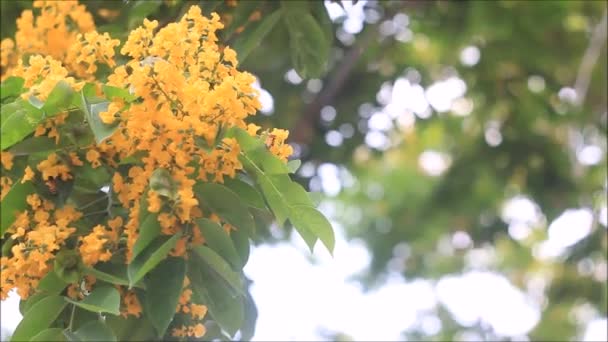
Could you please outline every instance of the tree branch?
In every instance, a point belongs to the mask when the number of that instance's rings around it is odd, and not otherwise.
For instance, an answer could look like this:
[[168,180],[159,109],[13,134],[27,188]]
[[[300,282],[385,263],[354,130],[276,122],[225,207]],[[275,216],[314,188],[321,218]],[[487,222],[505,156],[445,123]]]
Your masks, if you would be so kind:
[[580,65],[575,83],[576,99],[575,103],[579,106],[583,105],[591,79],[593,69],[601,53],[603,47],[606,42],[608,31],[607,23],[608,19],[608,12],[604,11],[603,17],[600,23],[595,28],[590,39],[589,45],[584,54]]

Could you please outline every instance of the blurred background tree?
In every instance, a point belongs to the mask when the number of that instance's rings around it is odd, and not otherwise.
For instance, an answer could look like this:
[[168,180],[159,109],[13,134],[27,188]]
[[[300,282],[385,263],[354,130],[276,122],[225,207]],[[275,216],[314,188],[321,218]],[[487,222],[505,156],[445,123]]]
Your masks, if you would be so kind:
[[[607,316],[607,202],[606,132],[607,126],[606,1],[308,1],[130,1],[86,1],[87,8],[95,14],[98,28],[120,39],[147,16],[165,24],[181,16],[191,4],[200,4],[207,13],[218,11],[227,25],[222,38],[237,49],[243,68],[258,76],[264,107],[256,122],[261,126],[291,127],[291,142],[302,165],[297,175],[299,183],[320,194],[323,209],[343,228],[346,238],[364,242],[372,257],[370,265],[355,278],[368,289],[377,288],[395,274],[408,280],[423,279],[434,285],[440,303],[428,312],[431,324],[404,330],[402,338],[433,340],[567,340],[583,338],[587,322]],[[461,311],[463,304],[445,293],[461,281],[476,281],[489,276],[512,285],[541,316],[519,317],[526,322],[509,330],[486,315],[466,317]],[[22,9],[32,5],[26,1],[2,1],[2,38],[15,34],[15,19]],[[272,244],[284,240],[287,235],[274,233],[260,216],[264,232],[257,244]],[[348,332],[326,332],[325,337],[348,341]],[[312,23],[290,11],[310,12]],[[462,294],[476,292],[463,283]]]

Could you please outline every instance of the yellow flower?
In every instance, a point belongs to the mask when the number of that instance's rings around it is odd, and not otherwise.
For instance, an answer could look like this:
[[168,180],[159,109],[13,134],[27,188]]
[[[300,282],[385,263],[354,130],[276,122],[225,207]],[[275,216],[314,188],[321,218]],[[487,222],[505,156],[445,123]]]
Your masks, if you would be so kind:
[[35,174],[32,169],[28,166],[27,166],[24,171],[24,175],[21,181],[21,183],[24,183],[33,179],[35,175]]
[[61,178],[64,182],[72,178],[71,174],[69,172],[70,170],[68,166],[61,163],[56,153],[52,153],[44,160],[37,165],[37,169],[42,173],[42,179],[46,181],[52,178]]
[[152,190],[151,189],[148,193],[148,198],[147,196],[148,204],[148,208],[147,208],[149,212],[156,212],[160,211],[162,205],[162,201],[160,197],[156,191]]
[[93,149],[89,149],[86,154],[86,158],[91,164],[93,168],[96,168],[102,165],[100,161],[99,162],[100,154],[97,150]]
[[3,168],[7,169],[5,170],[9,170],[12,168],[13,164],[13,156],[10,152],[6,151],[2,151],[1,153],[0,151],[0,162]]

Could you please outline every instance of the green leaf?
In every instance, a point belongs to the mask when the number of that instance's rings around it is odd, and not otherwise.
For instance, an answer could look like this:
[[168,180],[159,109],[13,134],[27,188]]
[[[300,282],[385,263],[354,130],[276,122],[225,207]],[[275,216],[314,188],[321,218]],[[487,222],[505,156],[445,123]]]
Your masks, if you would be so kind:
[[[317,238],[321,239],[332,254],[334,239],[333,231],[328,221],[314,208],[311,198],[301,185],[291,180],[287,173],[272,173],[267,170],[276,171],[274,167],[268,167],[268,161],[275,157],[265,150],[261,150],[248,134],[244,130],[235,128],[230,131],[230,135],[236,137],[243,150],[240,159],[248,173],[254,177],[274,214],[278,224],[282,226],[288,218],[312,251]],[[302,217],[302,212],[310,213],[312,217],[308,219]]]
[[62,139],[59,146],[55,144],[55,140],[43,136],[38,137],[32,137],[24,140],[18,143],[11,147],[9,151],[15,156],[28,155],[38,153],[50,153],[58,150],[65,146]]
[[157,168],[152,174],[150,178],[150,188],[158,193],[163,196],[173,199],[176,197],[177,191],[177,185],[174,181],[169,171],[162,168]]
[[198,255],[198,253],[191,253],[188,265],[188,276],[191,281],[191,286],[193,291],[193,295],[196,301],[206,305],[212,318],[227,332],[233,337],[236,332],[241,326],[244,319],[244,305],[242,296],[236,296],[228,288],[225,281],[221,279],[210,269],[204,266],[200,267],[204,263]]
[[65,337],[63,333],[63,329],[59,328],[50,328],[42,331],[29,340],[32,341],[38,341],[42,342],[57,341],[66,341]]
[[81,106],[84,110],[87,121],[95,137],[95,139],[98,144],[112,135],[119,125],[116,124],[112,125],[108,125],[102,122],[99,114],[102,112],[107,111],[109,103],[109,101],[100,102],[100,103],[91,104],[85,95],[81,90]]
[[311,232],[322,241],[331,254],[333,252],[335,241],[335,236],[331,225],[324,215],[314,208],[310,206],[302,205],[297,205],[292,208],[292,215],[290,215],[290,220],[298,231],[305,230]]
[[317,2],[311,2],[312,9],[311,13],[319,23],[324,33],[325,40],[330,48],[333,44],[334,36],[334,30],[332,21],[326,8],[324,2],[319,1]]
[[249,258],[250,250],[250,243],[248,235],[244,232],[238,230],[231,232],[230,237],[241,259],[241,264],[245,266]]
[[254,11],[260,7],[260,2],[256,1],[242,1],[236,8],[233,13],[233,17],[229,25],[221,31],[225,38],[231,37],[235,30],[242,26],[247,24],[251,15]]
[[290,38],[290,43],[292,62],[298,74],[304,78],[320,77],[324,72],[326,68],[329,55],[330,45],[326,38],[323,30],[319,24],[311,14],[304,10],[298,7],[291,6],[292,1],[284,1],[281,3],[284,10],[284,19],[287,26]]
[[279,20],[282,14],[281,10],[277,10],[264,18],[254,29],[250,29],[243,31],[235,42],[234,49],[237,53],[239,61],[242,64],[254,48],[256,48],[265,37],[274,27]]
[[138,25],[141,25],[144,18],[148,17],[148,16],[157,11],[162,4],[162,0],[146,0],[144,1],[133,1],[133,6],[128,10],[129,18],[129,28],[133,28]]
[[65,298],[66,301],[86,310],[93,312],[104,312],[116,315],[120,315],[120,295],[117,289],[112,286],[106,285],[98,286],[87,296],[81,301],[75,301],[66,297]]
[[135,284],[164,259],[175,245],[181,236],[181,233],[177,233],[168,239],[158,238],[151,244],[136,258],[130,263],[127,270],[129,281],[129,287],[131,287]]
[[298,170],[301,165],[301,161],[298,159],[294,159],[296,160],[292,160],[288,161],[287,166],[289,173],[294,173]]
[[38,286],[38,290],[44,291],[49,294],[58,294],[63,291],[68,284],[58,276],[55,272],[51,271],[52,272],[48,272],[46,276],[42,278]]
[[2,105],[1,111],[0,140],[0,146],[1,150],[4,150],[20,141],[34,131],[38,123],[42,121],[44,117],[43,112],[22,99],[19,99],[14,102],[8,104]]
[[54,295],[43,298],[31,307],[16,328],[11,338],[11,341],[28,341],[38,333],[47,328],[51,325],[63,310],[67,304],[61,296]]
[[240,329],[241,333],[241,341],[250,341],[254,334],[258,315],[257,307],[254,300],[249,292],[247,292],[244,303],[244,308],[245,318],[243,324]]
[[116,87],[107,85],[103,85],[102,90],[104,94],[107,98],[111,100],[114,98],[119,98],[125,100],[125,102],[131,102],[138,98],[137,97],[137,96],[132,94],[127,90],[123,88]]
[[10,97],[14,97],[20,95],[23,90],[24,79],[19,77],[15,77],[11,76],[4,80],[0,85],[0,99],[3,100]]
[[22,316],[24,316],[34,304],[41,300],[49,295],[48,293],[40,292],[39,292],[30,296],[25,300],[21,299],[19,305],[19,310]]
[[186,263],[183,258],[173,257],[169,257],[162,262],[153,270],[148,275],[145,280],[146,287],[147,289],[144,302],[144,308],[146,315],[154,326],[158,337],[163,337],[175,314],[175,310],[181,294],[186,271]]
[[131,261],[135,259],[156,237],[160,235],[161,229],[160,223],[158,221],[158,214],[149,213],[145,218],[140,224],[139,235],[134,245],[132,254]]
[[224,185],[233,191],[250,207],[261,209],[265,209],[266,205],[262,196],[254,187],[243,181],[235,178],[234,179],[228,178],[224,180]]
[[98,263],[95,268],[91,267],[86,267],[83,272],[87,274],[95,276],[99,280],[101,280],[112,284],[123,285],[129,285],[129,282],[127,278],[127,269],[126,265],[120,264],[114,264],[107,262],[109,263]]
[[12,187],[2,200],[0,203],[0,237],[4,235],[5,232],[11,225],[15,221],[17,213],[25,210],[28,205],[26,201],[27,196],[35,192],[35,188],[31,182],[22,183],[18,180]]
[[99,320],[94,320],[88,322],[74,332],[74,335],[83,341],[117,341],[116,337],[113,332],[103,321]]
[[193,247],[194,252],[199,256],[201,261],[206,265],[208,269],[225,281],[236,293],[243,294],[243,283],[240,275],[232,270],[229,264],[219,255],[208,247],[202,246]]
[[199,197],[199,203],[209,207],[215,213],[230,224],[234,226],[238,229],[242,229],[248,232],[249,236],[253,236],[255,224],[253,218],[249,212],[247,207],[233,191],[222,185],[213,183],[202,183],[198,182],[194,187],[195,194]]
[[206,243],[210,248],[232,264],[236,268],[241,269],[244,265],[228,233],[225,232],[223,228],[216,223],[206,218],[195,219],[195,221],[200,230],[202,235],[205,239]]
[[53,265],[54,265],[53,270],[57,275],[61,279],[67,283],[77,283],[81,276],[81,272],[84,266],[81,260],[81,257],[78,251],[73,249],[61,249],[57,254],[54,260]]
[[260,171],[258,174],[257,181],[261,189],[263,194],[266,199],[276,218],[277,222],[279,226],[283,226],[289,215],[289,207],[288,203],[286,199],[282,193],[266,174]]
[[69,83],[63,81],[59,81],[48,96],[41,109],[47,117],[51,117],[56,115],[68,109],[72,101],[72,97],[74,96],[74,92]]
[[107,326],[111,328],[115,335],[118,341],[148,341],[155,340],[154,328],[146,317],[142,315],[142,317],[136,318],[130,315],[126,318],[119,316],[107,316],[105,320]]

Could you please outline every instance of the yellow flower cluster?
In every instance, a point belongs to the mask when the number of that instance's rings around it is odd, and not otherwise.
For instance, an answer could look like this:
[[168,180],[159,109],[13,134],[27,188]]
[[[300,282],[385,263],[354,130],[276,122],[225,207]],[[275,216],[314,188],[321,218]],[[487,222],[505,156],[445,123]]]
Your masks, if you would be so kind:
[[113,250],[117,247],[119,238],[119,230],[122,225],[122,217],[116,217],[116,218],[108,221],[109,229],[102,225],[96,225],[91,233],[81,238],[81,244],[79,248],[83,263],[88,266],[93,265],[100,261],[109,261],[113,254]]
[[206,329],[202,322],[207,312],[207,306],[192,303],[192,290],[189,288],[190,282],[187,276],[184,280],[184,285],[175,313],[186,316],[182,319],[192,324],[186,325],[182,325],[172,329],[172,336],[181,338],[192,337],[200,338],[205,334]]
[[[132,31],[120,53],[132,57],[125,65],[117,67],[108,78],[110,85],[130,90],[140,101],[126,105],[122,99],[115,99],[100,117],[106,123],[111,124],[118,120],[118,131],[98,147],[100,151],[121,160],[137,153],[142,154],[143,166],[134,166],[129,170],[127,180],[117,173],[113,177],[113,188],[123,206],[133,212],[126,224],[128,255],[137,238],[139,201],[147,187],[153,171],[159,168],[167,170],[176,186],[174,196],[162,196],[151,189],[147,195],[149,212],[159,212],[159,221],[165,234],[173,234],[180,230],[180,225],[202,215],[192,189],[196,180],[223,182],[224,177],[234,177],[242,166],[238,158],[241,149],[235,139],[226,138],[216,141],[220,130],[235,126],[246,128],[245,119],[256,112],[260,105],[252,85],[254,76],[237,70],[236,52],[228,47],[220,48],[216,32],[222,25],[215,14],[209,19],[203,16],[199,7],[193,6],[179,22],[170,24],[156,32],[158,22],[145,20],[143,26]],[[178,250],[184,251],[187,243],[195,244],[202,243],[202,239],[193,233],[178,243]]]
[[38,54],[48,56],[58,61],[65,62],[68,52],[77,39],[78,34],[94,31],[95,27],[92,15],[86,10],[84,5],[79,5],[77,0],[65,0],[61,1],[47,0],[37,0],[33,2],[34,10],[25,10],[17,21],[17,31],[15,37],[15,42],[8,38],[3,40],[1,44],[2,57],[1,70],[2,79],[11,74],[7,71],[21,61],[21,56]]
[[[13,163],[13,155],[9,152],[3,150],[0,154],[0,164],[3,170],[8,170],[12,169]],[[4,176],[4,172],[0,179],[0,200],[3,199],[10,189],[13,183],[9,176]]]
[[49,262],[55,258],[54,253],[62,248],[67,239],[77,229],[69,225],[83,215],[70,205],[56,209],[53,203],[45,199],[41,199],[36,193],[27,197],[27,202],[31,209],[20,213],[13,224],[8,230],[13,241],[11,251],[13,256],[0,258],[0,281],[1,285],[0,298],[5,299],[11,289],[16,288],[20,298],[27,298],[37,286],[41,278],[45,276],[51,269]]
[[[100,62],[114,69],[108,77],[108,85],[124,89],[134,96],[134,101],[115,97],[100,117],[103,123],[116,125],[115,133],[100,143],[84,147],[63,148],[26,168],[20,178],[0,177],[1,198],[5,196],[15,182],[43,182],[53,194],[58,183],[78,179],[78,173],[86,163],[93,168],[103,167],[112,175],[108,200],[115,198],[126,211],[117,216],[94,221],[90,228],[77,231],[73,224],[84,215],[69,204],[57,209],[51,201],[36,194],[27,198],[28,208],[19,214],[7,231],[12,240],[11,254],[0,259],[2,300],[14,288],[24,300],[33,293],[41,278],[51,271],[57,254],[69,246],[87,267],[112,260],[130,261],[134,244],[139,236],[140,209],[157,214],[163,235],[183,234],[169,254],[184,257],[189,247],[205,244],[205,238],[194,222],[195,218],[206,217],[219,224],[229,233],[235,228],[224,222],[215,213],[206,210],[195,196],[193,187],[197,181],[223,183],[225,178],[234,178],[242,166],[239,160],[241,149],[236,139],[222,137],[228,128],[238,127],[264,139],[270,152],[285,161],[293,151],[286,142],[288,131],[276,129],[259,133],[260,127],[245,121],[260,108],[257,91],[253,87],[254,75],[237,70],[237,53],[229,47],[219,46],[216,32],[224,26],[215,12],[210,18],[202,16],[200,7],[192,6],[180,21],[158,29],[158,22],[145,20],[142,26],[132,31],[120,52],[129,60],[116,68],[114,56],[119,41],[96,31],[91,15],[76,1],[51,1],[35,0],[33,11],[24,11],[17,23],[18,29],[15,40],[5,39],[0,43],[1,77],[16,76],[24,78],[25,98],[34,96],[43,102],[59,81],[67,82],[73,89],[80,90],[86,82],[94,81]],[[176,312],[185,318],[179,321],[190,323],[173,328],[172,335],[182,338],[203,336],[206,328],[202,323],[207,311],[207,306],[192,303],[192,292],[187,277]],[[72,117],[66,111],[46,120],[37,126],[33,136],[46,136],[59,145],[63,126]],[[142,310],[134,291],[118,286],[121,297],[121,314],[140,317]],[[96,278],[86,275],[83,285],[71,284],[68,288],[68,297],[82,299],[95,287]],[[165,172],[167,189],[152,188],[151,179],[159,169]],[[10,152],[0,152],[2,171],[13,169],[14,157]],[[118,167],[127,158],[136,159],[137,163]],[[95,84],[99,95],[101,84]]]

